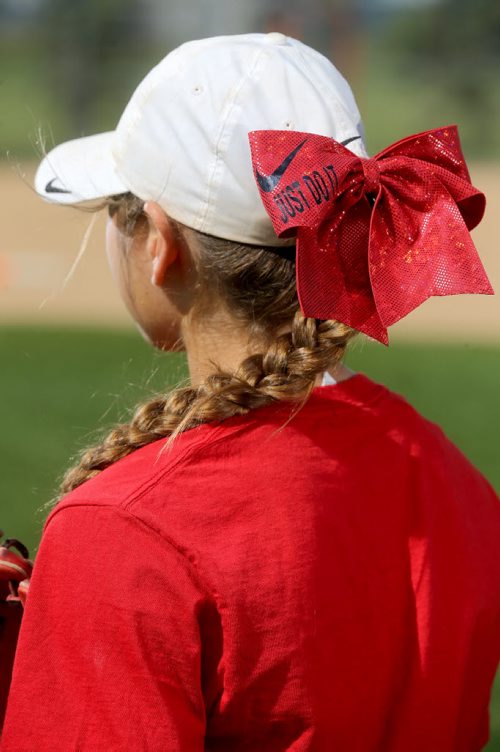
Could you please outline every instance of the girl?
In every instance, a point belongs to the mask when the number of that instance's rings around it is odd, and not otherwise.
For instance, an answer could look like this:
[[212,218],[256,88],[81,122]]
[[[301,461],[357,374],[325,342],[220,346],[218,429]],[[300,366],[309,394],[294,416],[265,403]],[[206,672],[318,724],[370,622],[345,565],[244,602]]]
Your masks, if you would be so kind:
[[488,740],[488,704],[500,650],[500,505],[492,488],[437,428],[394,393],[342,365],[345,349],[358,330],[387,343],[387,327],[432,295],[492,291],[467,231],[481,220],[485,198],[471,186],[454,127],[412,136],[367,160],[359,114],[348,85],[327,59],[293,39],[271,34],[213,38],[182,45],[152,70],[134,93],[115,131],[63,144],[46,156],[35,179],[39,194],[63,204],[102,199],[110,212],[106,240],[110,266],[127,307],[144,336],[158,349],[186,349],[191,384],[140,406],[129,424],[118,426],[65,476],[63,497],[48,517],[34,570],[16,658],[1,750],[144,750],[182,752],[206,750],[397,752],[474,752]]

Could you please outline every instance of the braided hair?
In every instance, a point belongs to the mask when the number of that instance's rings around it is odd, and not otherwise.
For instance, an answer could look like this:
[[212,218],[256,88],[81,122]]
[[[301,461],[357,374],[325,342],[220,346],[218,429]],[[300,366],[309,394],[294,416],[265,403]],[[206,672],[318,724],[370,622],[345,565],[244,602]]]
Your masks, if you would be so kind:
[[[126,455],[147,444],[162,438],[172,441],[180,433],[204,423],[219,421],[282,400],[303,404],[315,385],[318,375],[332,368],[342,360],[349,341],[356,335],[356,331],[340,323],[303,317],[299,307],[296,288],[295,261],[290,253],[277,253],[275,248],[256,247],[206,235],[171,220],[180,240],[196,250],[199,285],[196,308],[199,316],[207,312],[207,306],[223,303],[236,321],[247,329],[250,341],[255,338],[264,343],[263,352],[246,356],[234,373],[216,369],[199,385],[176,388],[168,394],[158,396],[138,406],[130,422],[116,425],[100,444],[84,451],[78,463],[65,474],[60,492],[67,493]],[[145,218],[142,201],[130,193],[108,199],[106,205],[123,232],[132,237]],[[214,301],[214,290],[219,298]]]

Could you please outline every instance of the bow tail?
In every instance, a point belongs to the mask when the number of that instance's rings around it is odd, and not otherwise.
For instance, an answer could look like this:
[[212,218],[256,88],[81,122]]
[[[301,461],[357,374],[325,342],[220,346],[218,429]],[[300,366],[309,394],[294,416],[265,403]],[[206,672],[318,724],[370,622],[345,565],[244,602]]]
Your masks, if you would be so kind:
[[458,209],[455,201],[446,188],[434,185],[435,204],[419,212],[417,218],[404,202],[394,201],[383,192],[373,216],[370,231],[369,265],[372,289],[376,308],[383,326],[388,327],[400,320],[430,297],[472,293],[493,294],[492,288],[466,225]]
[[388,344],[387,330],[379,315],[371,289],[367,255],[369,215],[370,209],[367,202],[361,201],[349,208],[337,222],[328,219],[315,230],[304,227],[299,228],[297,234],[297,288],[300,306],[304,315],[313,318],[337,321],[364,333],[384,344]]

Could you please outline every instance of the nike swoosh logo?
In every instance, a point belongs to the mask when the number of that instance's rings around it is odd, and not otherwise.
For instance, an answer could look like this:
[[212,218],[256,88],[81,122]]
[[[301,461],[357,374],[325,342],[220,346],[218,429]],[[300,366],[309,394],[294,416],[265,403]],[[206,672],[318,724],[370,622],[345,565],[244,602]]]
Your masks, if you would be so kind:
[[256,172],[256,178],[261,189],[263,191],[267,193],[273,191],[296,155],[308,139],[306,138],[296,147],[287,156],[273,172],[269,175],[264,175],[257,171]]
[[48,193],[63,193],[68,194],[72,192],[70,191],[53,185],[54,183],[58,178],[53,178],[46,184],[45,188],[45,192]]
[[361,138],[359,135],[348,138],[340,143],[345,146],[346,146],[350,143]]
[[[270,175],[265,175],[256,170],[256,178],[261,189],[263,191],[267,193],[273,191],[296,155],[308,139],[306,138],[296,147],[294,149]],[[360,139],[360,135],[355,135],[341,142],[342,145],[346,146],[352,142]]]

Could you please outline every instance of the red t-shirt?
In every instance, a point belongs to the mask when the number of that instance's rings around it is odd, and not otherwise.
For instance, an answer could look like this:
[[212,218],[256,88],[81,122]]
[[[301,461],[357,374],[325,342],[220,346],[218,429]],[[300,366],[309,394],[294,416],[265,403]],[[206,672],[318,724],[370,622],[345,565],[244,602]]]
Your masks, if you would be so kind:
[[475,752],[487,742],[490,691],[500,654],[500,503],[491,487],[435,425],[424,419],[401,398],[359,374],[340,384],[316,388],[306,405],[290,420],[291,404],[262,408],[216,425],[205,425],[185,433],[166,451],[163,439],[134,452],[67,496],[49,516],[38,553],[20,637],[2,744],[3,752],[97,750],[306,752]]

